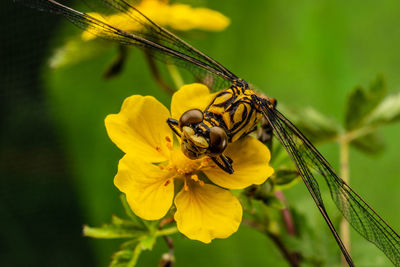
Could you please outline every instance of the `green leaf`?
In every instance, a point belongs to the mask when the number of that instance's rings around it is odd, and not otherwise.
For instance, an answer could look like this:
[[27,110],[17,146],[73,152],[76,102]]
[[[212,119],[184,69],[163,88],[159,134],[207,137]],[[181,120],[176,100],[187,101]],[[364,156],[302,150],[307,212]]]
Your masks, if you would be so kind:
[[156,236],[154,235],[146,235],[148,236],[143,236],[140,241],[141,248],[144,250],[152,250],[153,247],[156,241]]
[[[284,235],[282,237],[285,244],[289,250],[298,252],[303,257],[302,262],[305,266],[325,266],[324,252],[323,250],[327,245],[321,242],[320,235],[315,231],[315,227],[310,224],[309,218],[295,209],[291,207],[290,211],[295,225],[296,233],[295,237],[284,232],[283,231]],[[315,246],[316,243],[319,246]]]
[[299,174],[297,170],[291,169],[278,169],[274,174],[274,176],[273,176],[275,180],[277,185],[284,185],[289,184],[298,177],[299,177]]
[[351,145],[360,150],[363,152],[370,154],[377,154],[381,153],[384,149],[384,144],[381,136],[376,132],[373,132],[359,137],[351,141]]
[[117,252],[112,255],[112,260],[110,264],[110,267],[131,267],[135,266],[142,250],[141,244],[137,241],[128,241],[121,246],[121,250]]
[[286,208],[285,204],[278,198],[274,196],[269,196],[262,199],[262,200],[268,207],[279,210],[282,210]]
[[102,238],[106,239],[119,238],[136,238],[141,236],[148,231],[147,229],[137,226],[134,222],[127,220],[121,219],[116,216],[112,216],[112,224],[105,224],[100,227],[92,227],[85,225],[83,231],[83,235],[95,238]]
[[135,266],[140,255],[143,250],[152,250],[153,247],[156,241],[157,236],[151,233],[147,233],[138,238],[129,241],[122,244],[120,251],[113,254],[112,259],[110,266],[115,267],[124,267],[128,266],[132,267]]
[[277,209],[281,209],[285,208],[285,206],[274,194],[274,183],[271,178],[266,180],[263,184],[259,185],[254,185],[246,189],[244,194],[248,197],[250,197],[256,200],[258,200],[265,204],[267,206],[271,208]]
[[254,185],[249,187],[245,190],[245,194],[246,194],[249,196],[253,196],[256,198],[263,198],[263,196],[267,196],[273,194],[274,188],[274,183],[271,179],[267,179],[263,184],[259,185]]
[[280,108],[285,112],[290,120],[296,125],[311,142],[315,143],[319,143],[328,141],[336,138],[340,131],[341,131],[341,127],[332,119],[319,112],[312,108],[307,108],[302,110],[290,109],[281,106]]
[[115,267],[130,266],[135,266],[135,265],[142,250],[152,250],[158,236],[173,234],[177,232],[177,228],[173,227],[157,230],[152,225],[159,222],[150,222],[151,226],[149,229],[146,226],[138,227],[137,223],[133,221],[122,219],[114,215],[110,224],[106,224],[100,227],[94,227],[84,226],[84,235],[96,238],[103,238],[107,239],[114,238],[128,238],[133,239],[122,244],[120,251],[116,252],[112,257],[112,261],[110,265]]
[[385,125],[396,122],[400,120],[400,93],[397,93],[397,94],[389,96],[383,101],[380,104],[371,115],[368,119],[366,123],[371,126],[373,127],[377,127]]
[[345,118],[345,128],[348,130],[352,130],[360,127],[364,124],[368,117],[375,109],[387,94],[386,84],[382,76],[379,75],[375,81],[371,84],[368,91],[361,87],[356,87],[352,93],[349,96],[347,104],[347,108]]

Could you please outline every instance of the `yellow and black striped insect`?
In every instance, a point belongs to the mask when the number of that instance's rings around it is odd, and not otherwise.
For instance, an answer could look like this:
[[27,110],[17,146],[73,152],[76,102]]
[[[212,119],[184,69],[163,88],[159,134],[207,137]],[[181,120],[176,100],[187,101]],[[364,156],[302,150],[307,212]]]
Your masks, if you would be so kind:
[[[345,258],[350,266],[355,266],[335,229],[327,213],[319,188],[318,180],[325,180],[329,188],[333,200],[337,207],[353,227],[366,239],[381,249],[396,266],[400,266],[400,237],[363,199],[340,178],[325,159],[299,130],[276,109],[276,101],[272,98],[258,96],[249,86],[247,82],[240,78],[216,61],[188,44],[184,41],[153,22],[138,10],[124,0],[91,0],[89,6],[100,11],[109,10],[123,14],[129,19],[142,26],[137,29],[129,32],[84,13],[75,10],[52,0],[15,0],[40,9],[62,15],[78,26],[100,37],[117,42],[123,45],[133,45],[141,48],[154,57],[167,62],[172,62],[192,72],[197,80],[201,80],[213,89],[222,89],[205,110],[190,110],[184,113],[180,118],[168,119],[169,126],[181,137],[183,153],[191,159],[198,158],[206,155],[211,157],[222,169],[229,173],[234,172],[234,163],[223,154],[226,146],[252,131],[262,117],[266,119],[277,138],[288,152],[321,214],[327,223]],[[102,4],[107,9],[101,9]]]
[[[228,144],[233,142],[255,130],[259,121],[262,117],[261,108],[253,99],[256,94],[242,79],[238,79],[228,88],[219,92],[205,109],[204,111],[196,109],[189,110],[183,113],[179,121],[175,119],[168,119],[167,123],[176,134],[181,137],[181,147],[184,154],[191,159],[196,159],[209,155],[220,168],[229,173],[233,173],[232,160],[223,154],[224,151]],[[269,99],[269,103],[275,103],[275,99]]]

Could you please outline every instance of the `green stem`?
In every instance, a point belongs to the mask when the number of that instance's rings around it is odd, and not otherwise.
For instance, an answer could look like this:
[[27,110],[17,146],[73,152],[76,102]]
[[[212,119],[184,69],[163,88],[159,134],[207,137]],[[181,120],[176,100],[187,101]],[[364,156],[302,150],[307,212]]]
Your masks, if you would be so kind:
[[362,128],[350,131],[338,136],[338,137],[333,140],[337,141],[339,144],[344,143],[349,143],[354,140],[358,138],[366,135],[376,130],[376,128],[367,126]]
[[[349,144],[348,140],[344,139],[342,139],[340,143],[340,169],[341,177],[348,185],[350,181],[349,166]],[[345,218],[343,217],[340,224],[340,232],[343,243],[349,253],[351,248],[350,233],[349,224]],[[347,263],[345,259],[342,254],[342,265],[347,267]]]
[[155,236],[161,236],[165,235],[167,236],[178,232],[178,231],[177,227],[169,227],[171,228],[167,228],[159,230],[155,233]]

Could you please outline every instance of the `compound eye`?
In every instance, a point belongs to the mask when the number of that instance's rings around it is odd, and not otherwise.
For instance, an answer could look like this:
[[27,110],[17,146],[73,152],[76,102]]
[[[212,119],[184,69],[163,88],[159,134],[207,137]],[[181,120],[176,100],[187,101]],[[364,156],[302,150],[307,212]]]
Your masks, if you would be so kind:
[[191,109],[182,114],[181,118],[180,116],[179,125],[180,129],[181,129],[185,126],[189,126],[193,124],[199,123],[203,121],[203,113],[201,110],[197,109]]
[[217,127],[212,127],[209,132],[210,134],[210,148],[209,150],[211,154],[221,154],[225,149],[228,143],[228,138],[226,132],[220,127],[215,126]]

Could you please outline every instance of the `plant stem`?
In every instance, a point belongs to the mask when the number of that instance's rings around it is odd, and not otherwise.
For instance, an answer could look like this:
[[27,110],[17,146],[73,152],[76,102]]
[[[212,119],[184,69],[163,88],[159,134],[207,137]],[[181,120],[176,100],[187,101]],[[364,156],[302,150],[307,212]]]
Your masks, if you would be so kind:
[[285,205],[285,208],[281,211],[282,215],[285,225],[287,232],[289,235],[294,236],[296,235],[296,231],[292,216],[287,204],[287,202],[284,195],[282,191],[276,191],[275,194],[276,197],[281,200],[284,205]]
[[278,235],[268,232],[267,231],[267,236],[272,240],[279,249],[280,250],[282,254],[292,267],[299,267],[300,265],[300,256],[299,254],[294,252],[290,252],[286,247]]
[[170,235],[178,232],[177,227],[174,226],[172,227],[159,230],[155,233],[155,236],[157,236]]
[[174,245],[173,240],[171,237],[164,235],[163,238],[165,241],[167,245],[169,250],[168,253],[163,254],[160,261],[158,266],[161,267],[170,267],[174,266],[175,262],[174,249]]
[[163,239],[164,239],[168,247],[170,255],[171,254],[175,253],[174,252],[174,248],[173,239],[171,237],[164,235],[163,234]]
[[[349,141],[345,138],[341,140],[340,145],[340,169],[341,177],[348,185],[350,181],[349,166]],[[343,243],[349,253],[351,248],[350,233],[349,224],[345,218],[343,217],[341,221],[340,228],[340,232]],[[342,254],[342,265],[347,267],[347,263],[345,259]]]

